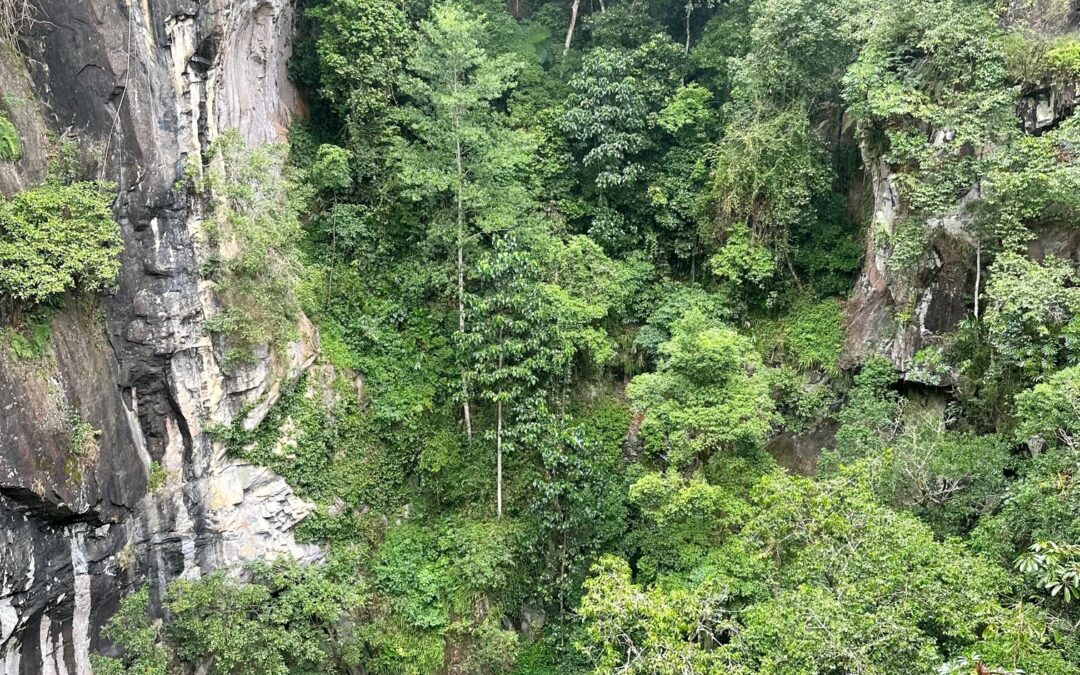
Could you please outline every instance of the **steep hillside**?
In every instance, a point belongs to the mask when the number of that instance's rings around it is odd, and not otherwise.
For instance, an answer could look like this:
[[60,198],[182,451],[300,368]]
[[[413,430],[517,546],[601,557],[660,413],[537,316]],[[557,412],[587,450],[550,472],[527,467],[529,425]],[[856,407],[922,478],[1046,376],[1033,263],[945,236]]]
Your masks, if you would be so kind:
[[1074,0],[599,0],[93,0],[0,0],[0,674],[159,675],[861,673],[1080,673],[1080,214],[1080,6]]

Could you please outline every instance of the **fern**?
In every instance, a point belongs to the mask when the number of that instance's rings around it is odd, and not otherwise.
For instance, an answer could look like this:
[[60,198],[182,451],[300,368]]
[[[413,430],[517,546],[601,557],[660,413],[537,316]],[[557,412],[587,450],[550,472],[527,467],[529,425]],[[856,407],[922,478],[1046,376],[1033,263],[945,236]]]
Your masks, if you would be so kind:
[[44,356],[48,351],[51,341],[51,328],[47,319],[39,317],[19,328],[10,328],[4,331],[10,354],[18,361],[34,361]]
[[0,112],[0,159],[7,161],[16,161],[20,156],[20,145],[17,131],[11,121],[4,115]]

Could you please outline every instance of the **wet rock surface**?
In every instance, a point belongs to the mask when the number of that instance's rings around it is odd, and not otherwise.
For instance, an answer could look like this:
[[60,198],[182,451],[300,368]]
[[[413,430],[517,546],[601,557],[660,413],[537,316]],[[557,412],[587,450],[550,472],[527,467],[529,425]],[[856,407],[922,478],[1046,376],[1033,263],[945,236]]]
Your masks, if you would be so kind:
[[[178,185],[188,163],[203,163],[209,144],[223,130],[236,127],[250,145],[278,141],[301,104],[285,75],[294,10],[290,0],[165,0],[81,2],[41,0],[40,21],[28,31],[21,70],[16,58],[0,67],[0,82],[22,97],[11,116],[23,140],[23,157],[15,167],[0,169],[0,190],[10,193],[41,181],[47,164],[46,130],[73,142],[89,171],[116,184],[115,211],[126,241],[117,286],[96,306],[69,306],[53,315],[51,352],[41,362],[23,363],[0,352],[0,674],[89,674],[89,653],[103,647],[97,633],[125,593],[146,582],[159,595],[169,580],[285,553],[311,561],[320,551],[295,543],[291,530],[310,510],[276,474],[226,457],[204,431],[209,423],[230,423],[244,410],[244,424],[255,425],[285,388],[314,360],[318,336],[305,320],[301,340],[278,356],[267,352],[242,371],[224,373],[203,325],[216,309],[212,292],[198,276],[203,205]],[[147,493],[151,463],[165,470],[164,484]]]

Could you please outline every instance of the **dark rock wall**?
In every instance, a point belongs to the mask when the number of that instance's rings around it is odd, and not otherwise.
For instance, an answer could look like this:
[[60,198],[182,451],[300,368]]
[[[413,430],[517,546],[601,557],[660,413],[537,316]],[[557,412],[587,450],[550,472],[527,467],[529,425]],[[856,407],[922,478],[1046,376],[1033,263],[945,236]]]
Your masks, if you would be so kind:
[[[186,166],[202,167],[208,144],[224,129],[237,128],[250,144],[278,141],[300,104],[285,75],[293,17],[291,0],[38,0],[39,20],[17,56],[11,49],[0,61],[0,85],[23,143],[23,157],[16,166],[0,168],[0,190],[10,193],[43,180],[51,146],[45,132],[74,143],[89,174],[117,184],[115,211],[126,240],[118,286],[96,306],[72,302],[54,316],[51,352],[39,362],[19,362],[0,350],[0,674],[89,674],[89,653],[99,646],[97,632],[126,592],[147,581],[158,594],[168,580],[282,552],[312,560],[319,551],[295,544],[290,530],[310,509],[276,475],[226,458],[202,430],[208,422],[231,422],[237,411],[254,408],[249,425],[313,359],[318,339],[308,324],[301,326],[305,338],[281,358],[268,355],[242,373],[223,374],[202,324],[216,309],[211,291],[197,276],[202,244],[203,205],[177,186]],[[92,442],[75,449],[70,426],[74,415],[98,432]],[[164,486],[147,495],[150,462],[159,462],[169,474]]]

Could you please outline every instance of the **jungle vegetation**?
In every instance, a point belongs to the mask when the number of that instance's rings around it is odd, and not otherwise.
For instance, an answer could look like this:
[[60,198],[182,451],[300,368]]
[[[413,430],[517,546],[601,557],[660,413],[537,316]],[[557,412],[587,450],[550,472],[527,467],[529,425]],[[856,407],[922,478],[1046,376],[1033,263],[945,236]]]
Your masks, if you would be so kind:
[[[322,367],[306,375],[257,429],[218,428],[214,438],[236,456],[271,466],[317,508],[297,534],[327,551],[317,566],[269,560],[249,570],[244,584],[220,574],[171,584],[152,619],[148,589],[132,595],[104,631],[126,654],[95,659],[97,674],[506,673],[520,675],[743,673],[1080,673],[1080,281],[1074,260],[1027,254],[1042,231],[1080,226],[1080,120],[1067,114],[1036,133],[1017,119],[1018,102],[1039,92],[1076,90],[1080,74],[1076,8],[1066,0],[510,0],[308,0],[301,13],[290,71],[312,111],[290,129],[287,157],[222,138],[212,168],[188,187],[211,198],[231,253],[208,260],[202,274],[218,283],[227,311],[206,328],[229,339],[238,368],[255,345],[287,342],[301,309],[320,330]],[[887,254],[890,275],[911,285],[944,245],[971,262],[966,318],[902,365],[875,355],[845,361],[845,308],[866,255]],[[33,299],[77,282],[92,287],[112,271],[75,255],[48,276],[0,276],[0,289]],[[0,205],[0,256],[39,216],[37,194]],[[899,215],[890,230],[874,220],[873,178],[882,162],[891,168]],[[811,466],[782,467],[774,456],[777,438],[810,439]],[[57,192],[96,224],[98,209],[76,184]],[[898,324],[911,322],[913,308],[895,308]]]

